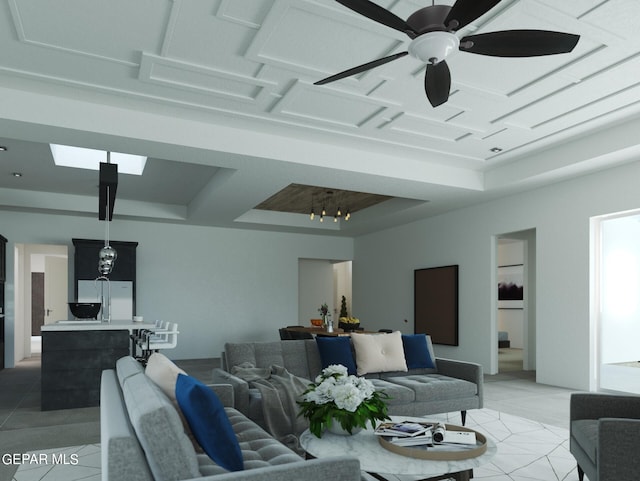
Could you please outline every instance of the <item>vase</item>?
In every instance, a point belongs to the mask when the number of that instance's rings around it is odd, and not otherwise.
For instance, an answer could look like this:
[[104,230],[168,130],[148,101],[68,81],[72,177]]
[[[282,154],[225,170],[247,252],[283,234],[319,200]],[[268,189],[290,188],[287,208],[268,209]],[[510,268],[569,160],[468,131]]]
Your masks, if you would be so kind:
[[334,418],[330,427],[327,428],[327,431],[333,434],[345,436],[354,435],[362,431],[362,428],[358,426],[353,427],[351,433],[350,433],[345,429],[341,426],[340,422]]

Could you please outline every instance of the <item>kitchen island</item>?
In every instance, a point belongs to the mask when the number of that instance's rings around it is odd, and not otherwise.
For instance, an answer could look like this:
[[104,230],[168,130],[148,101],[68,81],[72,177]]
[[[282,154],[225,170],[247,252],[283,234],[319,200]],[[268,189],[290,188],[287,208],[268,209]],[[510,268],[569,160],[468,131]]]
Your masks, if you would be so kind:
[[108,323],[95,321],[68,320],[42,326],[41,411],[94,406],[99,406],[100,381],[102,370],[114,368],[116,360],[131,353],[131,332],[141,329],[152,329],[154,324],[135,322],[128,320],[114,320]]

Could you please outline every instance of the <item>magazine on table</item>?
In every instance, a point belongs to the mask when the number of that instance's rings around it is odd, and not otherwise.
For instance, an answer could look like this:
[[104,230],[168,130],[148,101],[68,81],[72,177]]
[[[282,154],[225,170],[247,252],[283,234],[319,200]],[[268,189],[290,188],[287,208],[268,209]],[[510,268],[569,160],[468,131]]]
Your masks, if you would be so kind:
[[376,434],[384,436],[387,441],[399,446],[408,446],[442,450],[462,450],[476,446],[476,439],[475,432],[471,431],[460,431],[446,430],[445,425],[441,423],[413,423],[384,423],[376,428]]
[[417,437],[429,432],[429,437],[434,424],[429,422],[420,422],[405,421],[401,422],[395,422],[381,423],[375,430],[376,435],[396,437]]

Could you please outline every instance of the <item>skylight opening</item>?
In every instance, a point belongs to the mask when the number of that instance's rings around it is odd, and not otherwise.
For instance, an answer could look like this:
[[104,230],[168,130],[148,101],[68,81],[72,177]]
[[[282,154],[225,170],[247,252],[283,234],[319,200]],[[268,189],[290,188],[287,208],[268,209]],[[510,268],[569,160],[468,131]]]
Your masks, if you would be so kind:
[[[52,153],[55,165],[68,167],[88,169],[98,171],[100,162],[107,162],[107,152],[98,150],[78,147],[55,144],[50,144],[50,148]],[[147,161],[147,157],[115,152],[111,152],[110,158],[110,162],[118,165],[118,173],[137,175],[142,175]]]

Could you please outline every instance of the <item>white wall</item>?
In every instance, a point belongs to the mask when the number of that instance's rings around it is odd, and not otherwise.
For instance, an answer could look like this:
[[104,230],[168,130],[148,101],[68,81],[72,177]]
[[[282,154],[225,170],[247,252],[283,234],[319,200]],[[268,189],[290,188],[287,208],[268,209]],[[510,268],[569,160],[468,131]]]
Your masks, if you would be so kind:
[[342,296],[345,296],[348,315],[352,317],[358,317],[352,313],[352,262],[350,261],[337,263],[333,264],[334,280],[334,300],[336,312],[335,311],[334,318],[335,324],[337,325],[340,314]]
[[320,318],[320,314],[318,310],[323,303],[327,303],[333,320],[334,281],[333,264],[329,261],[325,260],[307,259],[300,259],[298,270],[299,274],[298,289],[299,315],[295,322],[290,322],[287,324],[300,324],[306,326],[310,326],[310,319],[316,319]]
[[[496,372],[497,366],[491,359],[496,335],[492,318],[495,314],[495,236],[503,233],[536,229],[536,306],[536,365],[538,382],[578,389],[589,389],[590,338],[589,319],[589,229],[592,216],[640,207],[640,190],[637,185],[640,174],[640,163],[635,163],[607,171],[586,176],[431,218],[393,229],[360,237],[355,240],[355,258],[353,266],[354,306],[367,328],[386,325],[409,331],[413,328],[413,269],[460,264],[459,285],[460,347],[435,346],[438,356],[457,358],[482,363],[486,372]],[[402,322],[403,317],[409,319],[408,325]]]
[[[166,354],[175,359],[218,357],[225,341],[262,340],[278,339],[278,328],[284,322],[298,317],[298,258],[350,259],[353,255],[353,240],[344,238],[267,232],[126,221],[115,218],[110,228],[112,240],[140,242],[137,251],[137,313],[144,316],[146,320],[161,319],[178,322],[180,331],[178,348]],[[7,252],[9,266],[13,265],[15,243],[60,244],[69,246],[70,278],[73,279],[73,249],[71,237],[102,239],[105,227],[97,218],[20,213],[0,211],[0,231],[9,241]],[[6,288],[7,310],[7,350],[5,358],[8,366],[13,365],[14,332],[22,328],[14,326],[14,270],[9,268]]]

